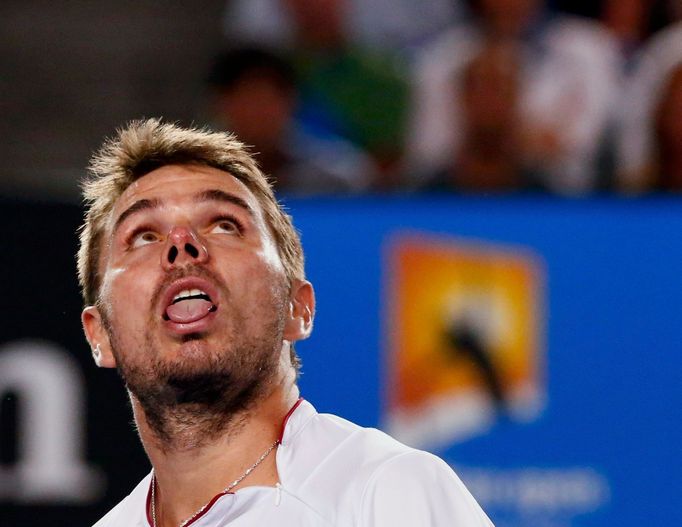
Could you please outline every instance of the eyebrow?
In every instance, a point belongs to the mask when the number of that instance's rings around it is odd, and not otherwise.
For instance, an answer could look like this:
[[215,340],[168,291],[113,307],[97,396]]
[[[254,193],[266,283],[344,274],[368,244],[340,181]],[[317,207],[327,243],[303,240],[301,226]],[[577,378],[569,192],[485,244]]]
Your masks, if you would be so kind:
[[142,199],[135,202],[129,207],[122,212],[118,217],[115,223],[113,229],[114,233],[122,223],[129,217],[141,211],[146,210],[157,208],[161,205],[161,201],[158,199]]
[[255,214],[252,208],[245,200],[238,196],[218,189],[211,189],[199,193],[195,195],[194,200],[196,202],[214,201],[231,203],[242,208],[252,216]]
[[[252,216],[254,215],[253,210],[246,201],[238,196],[216,189],[210,189],[199,193],[194,196],[194,201],[198,203],[202,202],[211,201],[225,202],[237,205],[242,208]],[[113,228],[114,233],[124,221],[131,216],[144,210],[148,210],[160,207],[162,203],[160,199],[142,199],[135,202],[118,216]]]

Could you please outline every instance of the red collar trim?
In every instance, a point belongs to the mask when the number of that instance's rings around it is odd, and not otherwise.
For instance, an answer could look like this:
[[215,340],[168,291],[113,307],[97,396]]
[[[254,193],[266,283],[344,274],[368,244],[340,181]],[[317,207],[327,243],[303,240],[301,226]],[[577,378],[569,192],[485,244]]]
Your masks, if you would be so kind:
[[287,424],[289,419],[294,412],[298,407],[304,400],[301,396],[288,412],[284,417],[279,438],[279,444],[282,444],[285,430]]
[[[232,494],[234,493],[221,492],[213,497],[208,503],[203,511],[186,524],[184,527],[188,527],[206,514],[219,498],[227,494]],[[303,401],[303,397],[299,397],[297,401],[287,413],[284,417],[278,441],[282,444],[284,433],[288,420],[294,412]],[[152,527],[153,523],[151,515],[151,491],[152,487],[155,483],[155,477],[152,475],[147,495],[145,509],[146,507],[146,514],[148,525]]]
[[155,483],[155,479],[153,475],[152,475],[147,495],[146,502],[146,514],[148,525],[151,527],[153,526],[153,523],[151,515],[151,493],[152,487]]

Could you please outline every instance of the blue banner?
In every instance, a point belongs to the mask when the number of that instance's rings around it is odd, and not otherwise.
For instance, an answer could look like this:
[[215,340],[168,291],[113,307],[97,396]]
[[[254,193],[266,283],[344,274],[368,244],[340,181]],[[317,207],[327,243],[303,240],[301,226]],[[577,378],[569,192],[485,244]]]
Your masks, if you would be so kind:
[[682,285],[678,269],[682,258],[682,208],[678,199],[574,201],[542,198],[481,199],[441,197],[403,198],[288,202],[306,249],[308,277],[316,287],[318,306],[313,337],[299,346],[303,364],[302,393],[322,410],[334,412],[365,425],[382,427],[409,443],[434,451],[451,462],[499,527],[682,525],[682,513],[678,504],[682,470],[679,453],[682,431],[679,409],[682,404],[680,343],[682,339]]

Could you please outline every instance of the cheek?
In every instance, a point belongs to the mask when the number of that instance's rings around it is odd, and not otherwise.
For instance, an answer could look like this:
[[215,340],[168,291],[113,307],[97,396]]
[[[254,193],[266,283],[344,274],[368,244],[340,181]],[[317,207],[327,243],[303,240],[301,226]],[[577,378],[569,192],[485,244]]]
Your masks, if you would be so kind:
[[264,243],[259,247],[251,247],[239,249],[230,248],[224,251],[214,253],[214,262],[227,262],[223,264],[216,264],[223,273],[223,279],[228,289],[235,293],[239,290],[243,290],[245,295],[258,295],[258,299],[274,291],[281,291],[286,285],[287,281],[283,265],[277,249],[272,242]]
[[279,312],[282,309],[287,297],[286,279],[280,265],[274,265],[265,259],[247,267],[245,275],[241,281],[243,285],[242,296],[246,305],[250,305],[253,311],[270,312],[274,309]]
[[120,325],[125,325],[127,330],[142,330],[149,317],[149,301],[155,278],[148,273],[146,274],[137,273],[129,266],[109,269],[105,277],[102,288],[102,299],[110,316],[114,331]]
[[274,272],[284,274],[284,267],[282,263],[281,258],[277,249],[274,243],[267,243],[259,252],[259,257],[263,262],[266,265]]

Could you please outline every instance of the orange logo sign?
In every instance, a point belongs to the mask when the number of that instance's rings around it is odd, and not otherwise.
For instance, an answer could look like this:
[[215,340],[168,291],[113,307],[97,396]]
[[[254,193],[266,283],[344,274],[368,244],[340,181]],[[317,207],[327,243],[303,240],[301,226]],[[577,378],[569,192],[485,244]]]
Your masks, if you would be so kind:
[[544,273],[540,258],[523,249],[438,238],[434,236],[403,235],[395,238],[389,246],[387,296],[385,319],[387,359],[385,428],[403,442],[422,448],[439,448],[484,433],[500,415],[516,420],[532,420],[540,413],[545,400],[543,321],[543,295]]

